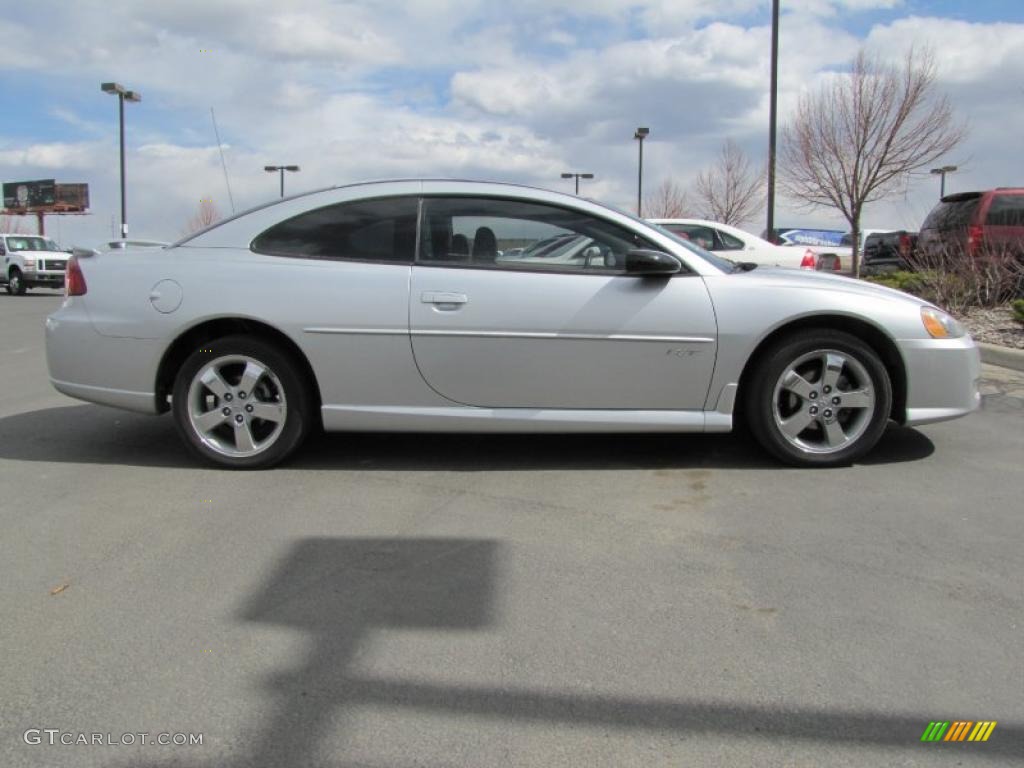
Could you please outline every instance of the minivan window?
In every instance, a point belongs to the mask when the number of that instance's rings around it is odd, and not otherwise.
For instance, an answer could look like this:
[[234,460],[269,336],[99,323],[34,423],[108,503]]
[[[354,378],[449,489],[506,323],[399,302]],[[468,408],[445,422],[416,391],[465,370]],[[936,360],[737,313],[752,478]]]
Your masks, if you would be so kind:
[[932,229],[939,230],[965,229],[969,226],[971,219],[981,200],[981,194],[940,202],[929,214],[922,226],[922,230]]
[[1024,227],[1024,195],[997,194],[992,199],[986,218],[986,224],[998,226],[1007,226]]
[[272,226],[253,240],[252,250],[270,255],[323,259],[412,263],[414,256],[419,201],[412,197],[401,197],[344,202],[305,212]]

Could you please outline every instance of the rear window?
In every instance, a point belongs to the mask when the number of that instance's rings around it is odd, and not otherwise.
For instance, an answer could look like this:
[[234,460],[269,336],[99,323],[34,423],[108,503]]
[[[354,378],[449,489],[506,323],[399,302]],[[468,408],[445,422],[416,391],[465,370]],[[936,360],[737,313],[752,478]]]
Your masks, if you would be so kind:
[[986,224],[998,226],[1013,226],[1020,227],[1024,226],[1024,195],[996,194],[992,200],[986,218]]
[[972,216],[980,202],[982,196],[979,194],[974,196],[941,202],[930,212],[921,229],[949,230],[956,229],[965,229],[969,226]]

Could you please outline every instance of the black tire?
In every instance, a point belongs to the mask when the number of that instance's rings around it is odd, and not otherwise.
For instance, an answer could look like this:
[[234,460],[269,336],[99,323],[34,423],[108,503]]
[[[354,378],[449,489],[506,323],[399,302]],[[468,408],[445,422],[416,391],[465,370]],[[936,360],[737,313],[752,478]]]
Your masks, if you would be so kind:
[[27,289],[22,273],[17,267],[13,267],[10,271],[6,288],[8,294],[13,295],[21,296],[25,294]]
[[[232,469],[255,469],[271,467],[286,459],[300,446],[309,431],[314,416],[309,384],[300,377],[301,368],[288,353],[277,346],[258,338],[244,335],[231,335],[205,343],[185,360],[175,378],[172,394],[172,412],[179,435],[192,453],[206,462]],[[261,431],[267,433],[266,445],[248,455],[232,455],[227,444],[237,439],[233,419],[246,418],[244,429],[250,441]],[[212,390],[195,382],[205,368],[225,360],[220,371],[223,381],[230,386],[230,402],[214,395]],[[261,377],[255,392],[244,392],[240,375],[246,364],[235,358],[246,358],[263,367],[269,374]],[[201,434],[192,417],[226,409],[233,412],[223,423]],[[264,421],[242,410],[261,406],[277,406],[284,416],[278,421]],[[190,403],[190,391],[196,396]],[[212,396],[215,405],[208,408]],[[239,375],[235,382],[235,370]]]
[[[806,467],[827,467],[847,465],[866,454],[878,441],[886,428],[892,403],[892,387],[888,373],[877,353],[868,345],[848,333],[832,330],[801,332],[782,338],[765,351],[746,386],[744,394],[744,412],[752,434],[768,452],[788,464]],[[834,362],[844,359],[835,388],[826,394],[826,386],[812,387],[806,398],[781,385],[783,374],[797,373],[803,378],[798,389],[807,383],[822,385],[823,380],[814,376],[819,364],[824,378],[824,358]],[[797,425],[802,422],[794,416],[812,420],[802,432],[788,435],[783,431],[782,422]],[[844,395],[852,405],[856,399],[873,399],[870,406],[841,407]],[[846,441],[833,439],[841,433]],[[833,397],[839,397],[839,405],[834,405]]]

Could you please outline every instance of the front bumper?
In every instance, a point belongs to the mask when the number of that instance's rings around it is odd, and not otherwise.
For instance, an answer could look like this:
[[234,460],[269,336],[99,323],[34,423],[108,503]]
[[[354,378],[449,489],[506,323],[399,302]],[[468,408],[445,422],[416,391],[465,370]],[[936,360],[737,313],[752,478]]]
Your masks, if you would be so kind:
[[907,373],[907,396],[904,422],[908,427],[954,419],[968,414],[980,408],[981,399],[978,387],[981,370],[980,350],[968,335],[958,339],[922,339],[902,340],[898,342],[905,361]]
[[63,288],[65,280],[65,273],[61,271],[25,271],[23,274],[23,279],[26,285],[30,287],[46,287]]

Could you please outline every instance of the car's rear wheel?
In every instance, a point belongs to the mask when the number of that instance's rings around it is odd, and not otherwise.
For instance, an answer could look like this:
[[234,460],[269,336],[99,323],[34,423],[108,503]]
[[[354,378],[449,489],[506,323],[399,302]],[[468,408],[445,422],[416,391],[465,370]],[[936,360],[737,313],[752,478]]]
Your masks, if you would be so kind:
[[20,296],[26,294],[27,288],[22,273],[16,266],[10,272],[6,289],[9,294]]
[[305,386],[291,357],[277,347],[254,337],[228,336],[205,344],[190,355],[179,370],[173,387],[172,410],[178,431],[191,451],[207,461],[229,468],[265,468],[281,462],[300,445],[311,423],[309,388]]
[[847,464],[861,457],[877,443],[887,425],[892,399],[891,383],[884,365],[873,349],[852,335],[837,331],[813,331],[784,338],[766,351],[749,382],[746,393],[746,412],[751,431],[766,450],[787,463],[802,466],[833,466]]

